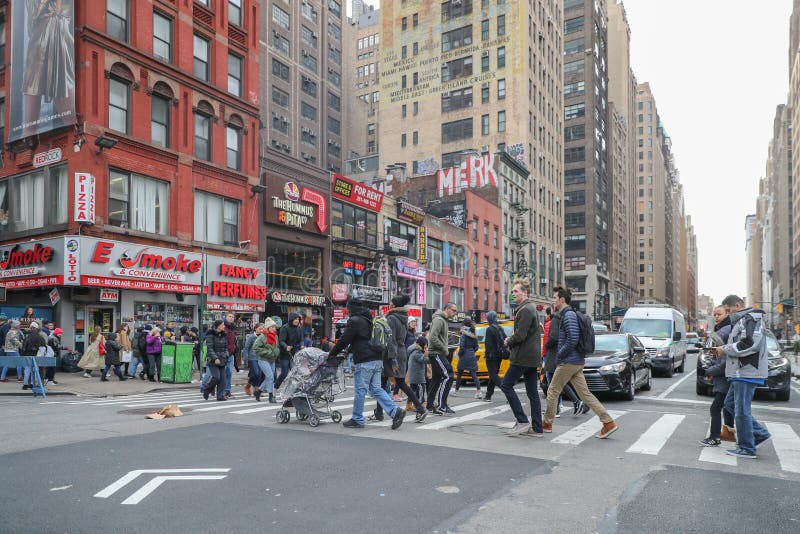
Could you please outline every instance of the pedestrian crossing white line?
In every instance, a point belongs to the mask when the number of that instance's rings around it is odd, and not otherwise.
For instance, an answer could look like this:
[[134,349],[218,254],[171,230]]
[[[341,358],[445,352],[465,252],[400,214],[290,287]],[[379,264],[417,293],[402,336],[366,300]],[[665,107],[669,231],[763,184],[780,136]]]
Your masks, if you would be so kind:
[[724,442],[723,445],[715,447],[703,447],[699,457],[699,461],[714,463],[733,466],[738,465],[737,458],[733,456],[726,454]]
[[[127,408],[133,408],[153,406],[165,404],[177,404],[177,406],[182,408],[187,407],[201,406],[208,403],[199,393],[195,393],[193,396],[180,399],[166,398],[150,402],[133,404],[124,404],[123,406]],[[192,401],[197,398],[199,402],[191,402],[187,403],[181,401]]]
[[[552,439],[551,442],[561,444],[577,445],[594,435],[602,428],[602,424],[596,415],[593,418]],[[627,411],[608,411],[609,415],[615,420],[627,413]]]
[[[503,406],[497,406],[489,409],[471,413],[466,415],[454,417],[449,417],[437,422],[425,424],[417,428],[424,430],[433,430],[445,428],[461,423],[485,418],[511,410],[507,404]],[[484,401],[469,403],[453,407],[461,410],[465,410],[477,406],[486,405]],[[432,417],[429,414],[428,418]]]
[[[235,411],[229,412],[238,415],[243,415],[268,411],[280,409],[282,406],[282,402],[281,404]],[[344,409],[348,407],[352,408],[352,403],[348,404],[331,404],[331,410],[338,409]],[[348,398],[337,399],[338,402],[353,401],[352,397]],[[365,406],[374,403],[375,401],[370,401],[365,401]],[[288,410],[293,411],[293,408],[289,407]]]
[[[222,410],[229,409],[242,408],[252,406],[264,406],[265,403],[252,400],[241,400],[243,401],[227,402],[223,402],[216,405],[204,408],[197,408],[191,411],[196,412],[201,412]],[[279,406],[275,404],[269,404],[269,406]]]
[[653,455],[657,455],[675,431],[680,423],[684,420],[685,415],[671,414],[666,414],[662,416],[645,431],[634,444],[627,449],[626,452]]
[[790,425],[783,423],[771,422],[766,424],[768,429],[772,436],[772,440],[775,451],[783,470],[796,473],[800,473],[800,439]]
[[97,401],[76,403],[74,404],[80,404],[98,406],[106,406],[130,403],[134,403],[150,401],[160,401],[172,399],[177,400],[195,397],[199,394],[195,391],[177,394],[168,394],[152,395],[135,398],[123,398],[112,400]]

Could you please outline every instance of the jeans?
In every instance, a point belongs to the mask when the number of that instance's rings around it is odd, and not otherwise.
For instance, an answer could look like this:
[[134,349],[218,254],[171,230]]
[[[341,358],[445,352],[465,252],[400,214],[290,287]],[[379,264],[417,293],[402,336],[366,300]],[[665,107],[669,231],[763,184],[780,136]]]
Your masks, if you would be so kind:
[[731,381],[729,390],[725,400],[725,407],[733,407],[734,418],[736,430],[737,444],[739,448],[751,454],[756,454],[755,444],[770,438],[770,433],[752,417],[751,405],[757,385],[753,383],[740,381]]
[[264,360],[258,360],[249,362],[255,366],[260,370],[260,374],[263,379],[259,387],[260,391],[264,392],[265,391],[270,394],[274,393],[274,376],[275,368],[274,363]]
[[131,378],[135,378],[139,363],[142,363],[143,367],[143,370],[147,370],[146,369],[145,361],[143,357],[134,353],[132,356],[130,364],[128,370],[128,376]]
[[276,371],[276,377],[277,375],[277,369],[280,365],[281,374],[276,380],[274,385],[275,389],[279,389],[281,385],[285,379],[290,369],[290,359],[281,358],[276,361],[275,369]]
[[[715,392],[713,401],[710,408],[711,422],[710,426],[709,437],[716,439],[720,438],[723,419],[726,426],[730,427],[734,427],[734,414],[725,407],[725,401],[727,397],[727,393]],[[719,378],[724,380],[724,377]]]
[[219,400],[224,398],[224,391],[226,367],[222,367],[211,364],[206,366],[210,377],[206,386],[202,389],[203,393],[212,393],[216,388],[216,398]]
[[557,409],[558,403],[558,399],[563,390],[565,385],[569,383],[574,387],[579,398],[594,411],[602,423],[609,423],[614,420],[607,412],[603,406],[589,390],[583,372],[583,365],[565,363],[558,365],[548,388],[546,412],[544,418],[544,423],[548,425],[552,425]]
[[148,362],[148,378],[152,379],[156,375],[158,375],[160,380],[160,374],[161,354],[147,354]]
[[[412,403],[417,411],[421,412],[425,410],[421,403],[421,401],[416,394],[415,389],[406,383],[404,378],[395,378],[396,386],[398,390],[402,390],[406,395],[408,399],[408,402]],[[383,411],[380,405],[378,405],[375,410],[376,417],[382,415]]]
[[353,354],[349,352],[345,361],[345,371],[348,372],[352,372],[353,368]]
[[[11,351],[7,352],[3,351],[3,355],[11,357],[18,357],[20,356],[19,352],[15,352]],[[3,367],[0,373],[0,379],[5,379],[8,371],[8,367]],[[17,376],[19,377],[23,376],[23,367],[16,367]]]
[[114,374],[118,376],[121,379],[123,376],[122,370],[120,365],[116,365],[106,364],[104,369],[102,372],[102,376],[104,379],[107,375],[109,370],[113,367],[114,369]]
[[528,423],[528,419],[523,409],[514,387],[521,376],[524,381],[527,396],[530,402],[531,414],[531,422],[533,431],[537,433],[543,432],[542,425],[541,405],[538,390],[538,372],[536,368],[532,367],[524,367],[512,364],[509,367],[502,381],[500,388],[504,393],[518,423]]
[[489,379],[486,390],[485,398],[489,401],[494,393],[495,387],[501,388],[502,379],[499,376],[499,370],[502,359],[490,359],[486,359],[487,370],[489,374]]
[[258,386],[263,381],[263,377],[261,376],[262,370],[261,372],[258,358],[253,360],[248,360],[248,383],[252,386]]
[[225,368],[225,372],[224,379],[225,377],[224,386],[224,392],[228,395],[231,391],[231,384],[233,372],[235,364],[235,355],[229,355]]
[[355,391],[353,405],[352,420],[362,425],[365,423],[363,411],[366,394],[368,390],[382,408],[390,417],[394,417],[397,408],[388,393],[382,388],[381,379],[381,375],[383,368],[383,362],[379,360],[356,364],[354,373]]

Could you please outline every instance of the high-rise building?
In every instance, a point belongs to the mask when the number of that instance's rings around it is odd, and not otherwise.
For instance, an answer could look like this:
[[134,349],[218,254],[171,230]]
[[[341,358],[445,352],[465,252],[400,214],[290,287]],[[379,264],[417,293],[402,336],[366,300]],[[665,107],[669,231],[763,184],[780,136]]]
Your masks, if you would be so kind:
[[346,174],[350,177],[366,182],[378,175],[379,100],[380,20],[380,10],[366,9],[357,16],[357,7],[354,2],[353,17],[345,27],[343,47],[345,60],[343,73],[346,90],[343,95],[345,110],[345,146]]
[[607,296],[610,288],[609,266],[611,195],[612,186],[609,182],[609,129],[614,127],[609,120],[607,30],[605,1],[583,0],[567,0],[564,5],[565,30],[564,41],[564,162],[565,262],[570,265],[574,262],[581,264],[565,273],[565,282],[573,291],[572,305],[593,316],[595,320],[607,322],[610,317],[610,300]]
[[667,248],[666,225],[671,224],[672,210],[666,207],[667,192],[671,186],[664,154],[669,152],[670,141],[661,125],[654,96],[648,83],[644,82],[637,85],[636,113],[637,141],[636,151],[637,189],[638,279],[639,299],[644,302],[667,303],[667,293],[666,275],[672,264],[666,259],[673,256]]
[[691,321],[693,327],[697,328],[701,317],[698,311],[697,295],[698,257],[697,241],[691,216],[687,214],[686,219],[686,243],[687,241],[686,278],[685,289],[683,298],[688,312],[687,326]]
[[341,172],[343,168],[343,123],[342,27],[345,15],[338,0],[303,0],[295,2],[280,0],[266,0],[262,2],[264,13],[261,19],[260,78],[260,99],[264,142],[272,149],[328,171]]
[[[404,166],[409,176],[458,167],[463,163],[475,170],[474,164],[492,166],[477,155],[493,160],[496,151],[508,151],[532,171],[528,186],[529,209],[520,223],[521,242],[518,249],[534,271],[534,299],[541,304],[549,304],[552,288],[560,282],[563,252],[563,77],[562,60],[564,27],[560,2],[490,2],[486,0],[455,0],[434,3],[411,0],[385,0],[381,2],[380,116],[381,124],[379,136],[381,166]],[[585,270],[585,255],[573,258],[565,270]],[[571,33],[574,25],[583,29],[583,21],[573,22],[568,29]]]
[[762,234],[757,214],[751,214],[746,216],[745,225],[745,250],[747,263],[746,274],[746,289],[747,295],[746,306],[761,306],[762,300],[761,255],[761,248]]
[[637,286],[637,258],[639,254],[637,231],[636,139],[636,80],[630,64],[630,29],[623,4],[616,0],[608,5],[608,55],[609,61],[608,84],[609,110],[609,180],[611,184],[611,210],[610,223],[611,249],[610,255],[611,307],[617,309],[614,321],[621,320],[624,310],[635,303],[639,297]]

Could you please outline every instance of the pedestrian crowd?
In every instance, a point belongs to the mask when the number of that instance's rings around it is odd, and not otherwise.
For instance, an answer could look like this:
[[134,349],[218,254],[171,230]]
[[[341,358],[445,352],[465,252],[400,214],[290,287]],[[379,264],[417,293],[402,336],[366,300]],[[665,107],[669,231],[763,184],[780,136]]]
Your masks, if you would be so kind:
[[[5,315],[0,315],[0,356],[21,357],[52,357],[60,355],[62,330],[51,321],[44,322],[36,318],[32,307],[28,307],[20,319],[10,319]],[[23,390],[34,388],[34,375],[32,366],[17,366],[16,370],[17,382],[21,383]],[[44,385],[57,384],[54,366],[49,366],[44,369]],[[8,367],[4,366],[0,372],[0,382],[8,382]]]

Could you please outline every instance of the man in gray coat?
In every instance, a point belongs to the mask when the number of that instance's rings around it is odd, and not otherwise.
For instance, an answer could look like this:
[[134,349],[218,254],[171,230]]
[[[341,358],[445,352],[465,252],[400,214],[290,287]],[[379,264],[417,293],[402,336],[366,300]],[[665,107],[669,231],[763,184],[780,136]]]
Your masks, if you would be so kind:
[[[530,281],[526,279],[515,280],[512,291],[515,302],[519,303],[514,316],[514,330],[512,335],[505,340],[510,350],[510,364],[501,384],[501,389],[505,395],[517,422],[508,435],[524,435],[543,436],[541,406],[538,391],[538,370],[542,365],[541,350],[541,336],[539,322],[534,303],[529,298],[531,288]],[[531,424],[528,420],[514,387],[521,377],[523,378],[531,409]]]

